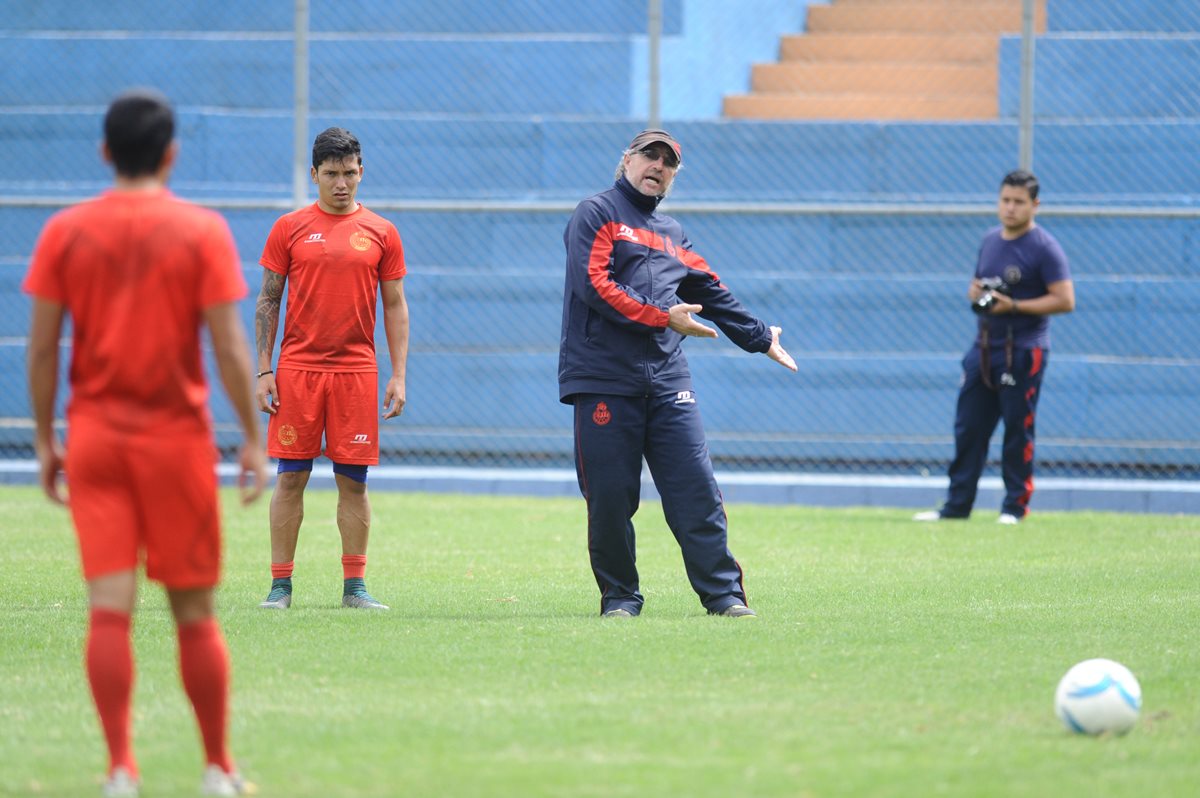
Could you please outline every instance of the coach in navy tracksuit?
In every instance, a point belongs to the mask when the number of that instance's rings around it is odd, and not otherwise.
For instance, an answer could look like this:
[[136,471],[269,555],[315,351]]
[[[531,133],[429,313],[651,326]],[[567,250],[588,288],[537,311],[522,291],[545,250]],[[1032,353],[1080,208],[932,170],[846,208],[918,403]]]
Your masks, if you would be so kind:
[[678,222],[656,210],[680,167],[681,145],[664,130],[639,132],[622,156],[614,186],[579,203],[564,233],[567,258],[559,367],[560,401],[574,405],[575,456],[579,486],[587,504],[590,562],[601,593],[601,614],[607,617],[637,616],[643,604],[636,565],[633,517],[639,505],[641,464],[644,457],[662,500],[665,517],[680,546],[690,582],[709,613],[751,618],[740,568],[728,548],[725,511],[714,476],[687,361],[681,347],[684,336],[716,338],[717,332],[691,317],[694,313],[715,323],[735,344],[750,352],[760,352],[794,371],[795,363],[779,343],[780,331],[749,314],[691,247]]
[[1066,255],[1057,241],[1034,221],[1038,203],[1038,181],[1032,173],[1019,169],[1004,176],[997,205],[1001,226],[988,232],[981,243],[976,269],[967,294],[979,317],[978,336],[963,360],[963,377],[958,398],[955,425],[955,456],[949,467],[950,484],[946,502],[940,509],[918,513],[913,520],[926,521],[969,517],[975,500],[978,481],[985,467],[990,439],[1001,417],[1005,421],[1001,469],[1006,492],[997,522],[1016,525],[1027,513],[1033,486],[1036,409],[1049,358],[1049,315],[1072,312],[1076,301]]

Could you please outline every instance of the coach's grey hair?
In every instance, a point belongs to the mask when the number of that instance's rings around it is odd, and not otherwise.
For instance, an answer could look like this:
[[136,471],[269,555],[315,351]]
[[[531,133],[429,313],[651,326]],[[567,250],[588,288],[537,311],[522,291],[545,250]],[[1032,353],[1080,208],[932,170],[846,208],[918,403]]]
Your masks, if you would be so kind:
[[624,174],[625,165],[624,163],[625,157],[633,152],[632,150],[624,150],[621,155],[616,167],[614,179],[620,179]]

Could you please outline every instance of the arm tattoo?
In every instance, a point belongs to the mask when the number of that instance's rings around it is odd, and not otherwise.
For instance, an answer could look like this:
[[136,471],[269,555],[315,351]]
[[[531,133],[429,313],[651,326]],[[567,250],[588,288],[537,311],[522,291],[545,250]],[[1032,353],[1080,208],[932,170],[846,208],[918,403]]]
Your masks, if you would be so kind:
[[255,318],[256,351],[260,359],[266,357],[268,364],[274,348],[285,281],[285,277],[269,270],[264,270],[262,287],[257,301]]

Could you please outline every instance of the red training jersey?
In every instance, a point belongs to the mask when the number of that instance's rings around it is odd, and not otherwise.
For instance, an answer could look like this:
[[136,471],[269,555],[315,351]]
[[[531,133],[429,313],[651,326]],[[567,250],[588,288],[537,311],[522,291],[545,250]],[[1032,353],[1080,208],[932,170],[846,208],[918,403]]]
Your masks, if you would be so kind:
[[406,272],[401,239],[395,225],[360,205],[353,213],[342,215],[325,213],[316,203],[278,218],[270,233],[260,263],[263,267],[286,277],[288,286],[283,340],[277,367],[330,372],[377,371],[374,340],[378,283],[403,278]]
[[166,189],[149,192],[110,191],[52,216],[41,233],[22,290],[38,298],[63,305],[73,326],[68,419],[85,418],[124,432],[161,434],[208,433],[211,428],[201,354],[202,312],[209,307],[242,299],[248,290],[231,232],[221,215],[180,199]]

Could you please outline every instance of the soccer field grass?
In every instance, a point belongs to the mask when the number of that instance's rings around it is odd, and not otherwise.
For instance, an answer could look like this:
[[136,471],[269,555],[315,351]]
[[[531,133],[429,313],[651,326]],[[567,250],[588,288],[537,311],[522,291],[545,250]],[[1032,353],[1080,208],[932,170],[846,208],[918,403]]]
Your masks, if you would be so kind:
[[[991,511],[965,523],[915,524],[904,510],[729,506],[731,541],[759,619],[708,618],[688,586],[677,548],[655,503],[644,506],[636,519],[645,611],[637,620],[602,620],[587,560],[582,501],[376,493],[367,587],[394,608],[389,614],[342,610],[334,493],[312,491],[297,556],[295,606],[287,613],[257,609],[269,586],[267,501],[243,510],[226,493],[227,545],[220,611],[234,662],[233,747],[243,769],[264,796],[690,796],[1194,796],[1200,768],[1200,518],[1041,512],[1015,528],[996,525]],[[3,488],[0,602],[0,795],[95,796],[106,758],[81,667],[85,604],[68,517],[32,488]],[[134,632],[138,663],[134,723],[145,796],[195,795],[201,749],[177,676],[174,634],[160,589],[144,584]],[[1053,689],[1069,665],[1094,656],[1125,663],[1140,679],[1145,703],[1139,725],[1125,738],[1088,738],[1066,733],[1052,711]]]

